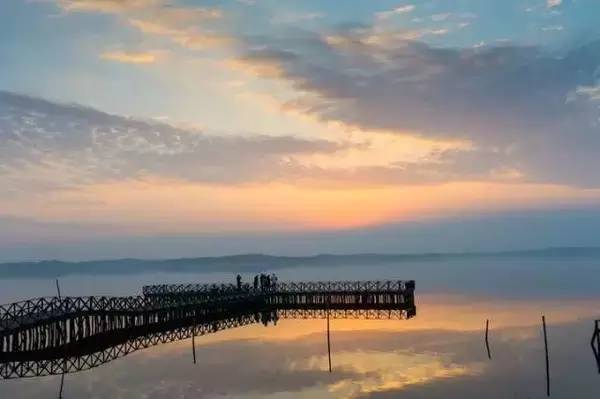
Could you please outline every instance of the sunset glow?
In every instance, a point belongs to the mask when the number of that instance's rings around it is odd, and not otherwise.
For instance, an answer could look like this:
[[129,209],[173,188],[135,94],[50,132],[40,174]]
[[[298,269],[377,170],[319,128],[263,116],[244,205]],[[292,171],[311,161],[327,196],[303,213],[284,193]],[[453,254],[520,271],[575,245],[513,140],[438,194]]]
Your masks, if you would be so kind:
[[[596,173],[598,141],[598,25],[587,17],[600,10],[594,1],[548,3],[538,0],[526,5],[515,2],[418,3],[387,1],[369,4],[352,1],[342,8],[332,2],[226,1],[222,2],[147,0],[8,0],[1,15],[0,50],[4,54],[0,79],[0,213],[13,240],[23,242],[31,226],[62,226],[51,240],[68,253],[69,241],[83,232],[130,237],[243,233],[250,237],[255,234],[357,230],[422,221],[460,219],[468,215],[497,215],[505,212],[572,211],[596,212],[600,197]],[[498,13],[515,22],[514,26],[491,26]]]

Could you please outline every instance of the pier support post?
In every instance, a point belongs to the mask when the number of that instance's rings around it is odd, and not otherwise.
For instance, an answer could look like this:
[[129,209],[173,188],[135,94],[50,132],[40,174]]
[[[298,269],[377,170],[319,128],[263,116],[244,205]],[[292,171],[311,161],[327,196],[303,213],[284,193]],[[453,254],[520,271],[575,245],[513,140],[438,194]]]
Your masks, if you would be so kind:
[[488,359],[492,360],[491,359],[491,353],[489,343],[489,320],[490,319],[486,320],[486,321],[485,342],[487,351]]

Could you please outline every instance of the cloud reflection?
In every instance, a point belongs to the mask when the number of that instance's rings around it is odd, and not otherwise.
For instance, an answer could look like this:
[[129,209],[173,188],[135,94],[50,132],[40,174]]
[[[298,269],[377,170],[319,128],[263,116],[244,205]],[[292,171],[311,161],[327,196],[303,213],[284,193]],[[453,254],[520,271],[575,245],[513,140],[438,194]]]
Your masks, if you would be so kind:
[[[333,373],[327,373],[325,325],[324,320],[282,320],[275,328],[254,325],[196,339],[198,365],[193,366],[190,339],[160,346],[134,354],[97,369],[67,376],[66,393],[69,397],[114,398],[288,398],[454,398],[535,398],[544,395],[543,366],[543,344],[539,323],[539,312],[544,309],[550,321],[549,334],[553,394],[557,397],[592,398],[598,394],[596,367],[588,343],[592,332],[593,304],[589,302],[565,300],[563,305],[541,301],[482,301],[477,298],[458,298],[431,296],[419,301],[419,315],[408,321],[331,320]],[[58,385],[57,377],[4,382],[0,386],[0,396],[31,398],[44,397]],[[492,314],[492,327],[490,338],[494,358],[488,361],[483,340],[483,328],[486,315]],[[499,317],[498,309],[505,309],[505,316]]]

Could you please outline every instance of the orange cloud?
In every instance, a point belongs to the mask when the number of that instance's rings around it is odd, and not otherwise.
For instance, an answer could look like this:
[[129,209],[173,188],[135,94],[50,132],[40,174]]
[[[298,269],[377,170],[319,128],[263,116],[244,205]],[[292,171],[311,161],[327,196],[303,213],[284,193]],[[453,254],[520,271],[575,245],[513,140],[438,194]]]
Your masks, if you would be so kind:
[[151,64],[157,62],[159,58],[156,53],[148,52],[137,52],[115,51],[109,51],[101,54],[101,58],[106,60],[118,62],[122,63],[141,64]]
[[138,10],[159,5],[165,1],[161,0],[58,0],[58,4],[67,11],[74,12],[94,12],[109,13],[113,14],[118,13],[129,12],[134,10]]
[[237,59],[232,59],[224,62],[224,64],[233,70],[248,74],[256,77],[275,78],[282,78],[285,74],[283,68],[280,63],[274,60],[262,59],[247,59],[239,58]]
[[200,24],[210,20],[216,20],[222,17],[222,11],[216,8],[198,7],[184,7],[174,6],[163,0],[59,0],[59,5],[68,12],[94,12],[112,14],[124,17],[129,24],[143,33],[156,35],[167,36],[175,43],[186,48],[195,49],[223,45],[229,43],[231,39],[226,36],[213,33],[200,28]]
[[191,49],[195,49],[220,46],[229,43],[232,39],[226,36],[203,32],[193,29],[183,29],[179,27],[178,23],[174,23],[169,19],[152,19],[130,18],[128,21],[130,25],[134,27],[143,33],[147,34],[158,35],[167,37],[175,43],[183,47]]

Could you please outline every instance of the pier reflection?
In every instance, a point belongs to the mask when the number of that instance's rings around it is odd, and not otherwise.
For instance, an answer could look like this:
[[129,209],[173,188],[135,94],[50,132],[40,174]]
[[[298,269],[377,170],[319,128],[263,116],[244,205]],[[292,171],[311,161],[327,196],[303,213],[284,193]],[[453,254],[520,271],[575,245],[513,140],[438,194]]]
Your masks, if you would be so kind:
[[594,356],[598,370],[599,375],[600,373],[600,320],[595,320],[594,325],[594,330],[591,341],[591,346]]

